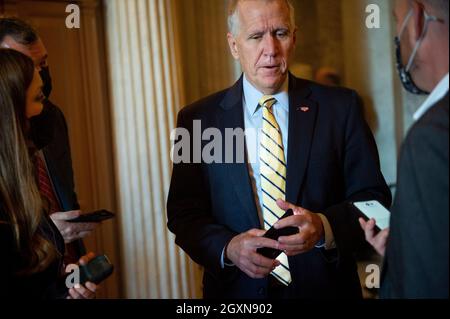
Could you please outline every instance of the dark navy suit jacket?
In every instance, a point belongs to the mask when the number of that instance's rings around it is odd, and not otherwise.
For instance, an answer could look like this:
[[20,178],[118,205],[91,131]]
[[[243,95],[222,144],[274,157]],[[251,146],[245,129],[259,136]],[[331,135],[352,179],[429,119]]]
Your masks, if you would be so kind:
[[[337,250],[327,251],[317,248],[306,253],[288,258],[293,281],[289,287],[289,296],[293,298],[361,298],[361,290],[354,255],[355,251],[365,240],[354,211],[349,209],[349,202],[361,200],[378,200],[387,207],[391,202],[390,192],[380,171],[378,153],[374,139],[363,117],[360,103],[356,92],[347,89],[326,87],[290,76],[289,93],[290,98],[286,199],[290,202],[315,212],[320,212],[328,218],[337,244]],[[182,163],[174,165],[167,205],[168,213],[168,227],[176,236],[176,242],[196,262],[205,267],[203,284],[204,298],[267,298],[268,278],[252,279],[236,267],[221,268],[221,255],[226,244],[236,235],[254,228],[262,228],[256,206],[247,163],[199,163]],[[233,87],[208,97],[179,111],[177,127],[183,127],[193,134],[193,120],[201,120],[202,128],[214,127],[219,129],[225,137],[225,128],[244,128],[242,77]]]

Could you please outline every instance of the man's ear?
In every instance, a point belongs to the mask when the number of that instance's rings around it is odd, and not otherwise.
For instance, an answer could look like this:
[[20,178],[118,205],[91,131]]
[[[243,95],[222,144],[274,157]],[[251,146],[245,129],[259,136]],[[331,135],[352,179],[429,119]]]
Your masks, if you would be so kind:
[[6,43],[2,41],[1,43],[0,41],[0,48],[4,48],[5,49],[10,48]]
[[298,27],[295,27],[293,33],[293,39],[294,47],[296,46],[297,42],[297,35]]
[[227,35],[228,42],[230,49],[232,56],[233,54],[234,59],[238,60],[239,58],[239,51],[237,47],[237,42],[235,38],[231,32],[230,31]]
[[412,43],[414,44],[418,41],[421,36],[422,35],[425,24],[425,14],[424,16],[425,10],[423,4],[416,1],[412,1],[411,5],[412,5],[413,14],[412,17],[413,23],[409,32]]

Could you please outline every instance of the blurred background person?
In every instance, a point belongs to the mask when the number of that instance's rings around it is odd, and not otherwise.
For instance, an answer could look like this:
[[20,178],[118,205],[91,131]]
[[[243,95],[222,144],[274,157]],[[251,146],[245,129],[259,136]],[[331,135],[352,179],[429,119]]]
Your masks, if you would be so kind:
[[[76,298],[95,298],[96,285],[88,282],[85,287],[81,286],[66,291],[62,274],[63,270],[64,240],[56,227],[46,214],[50,204],[40,196],[36,181],[36,171],[32,162],[36,161],[36,149],[30,137],[30,118],[37,116],[42,112],[44,96],[42,92],[42,80],[31,59],[20,53],[13,50],[0,49],[0,242],[0,250],[2,254],[2,261],[0,265],[0,296],[11,298],[54,298],[61,297]],[[94,256],[88,255],[80,262],[85,263]]]
[[392,211],[390,229],[386,229],[375,235],[374,229],[375,221],[364,222],[360,220],[367,239],[381,255],[385,255],[380,297],[385,298],[448,298],[449,294],[449,159],[449,100],[448,96],[449,84],[449,26],[448,22],[449,6],[448,0],[397,0],[394,12],[397,24],[397,64],[402,84],[407,91],[414,94],[430,94],[414,115],[415,122],[403,144],[400,157],[398,175],[398,187]]
[[316,72],[314,80],[318,83],[323,85],[332,86],[341,86],[341,77],[339,73],[335,68],[329,67],[321,67]]

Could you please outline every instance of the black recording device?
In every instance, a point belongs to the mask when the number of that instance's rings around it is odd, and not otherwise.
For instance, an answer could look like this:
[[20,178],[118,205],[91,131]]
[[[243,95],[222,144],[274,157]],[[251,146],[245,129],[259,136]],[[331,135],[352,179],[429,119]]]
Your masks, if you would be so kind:
[[74,219],[68,220],[66,221],[73,223],[99,223],[105,220],[111,219],[111,218],[115,217],[115,214],[104,209],[96,211],[89,213],[80,215],[80,216]]
[[[279,237],[285,236],[289,236],[297,234],[300,230],[296,227],[288,227],[280,229],[276,229],[272,226],[265,234],[264,237],[269,238],[277,241]],[[275,249],[272,248],[265,247],[257,249],[257,253],[258,253],[270,259],[276,259],[283,251]],[[294,215],[293,210],[289,209],[281,218],[282,219],[289,217]]]
[[113,273],[114,267],[110,262],[106,255],[99,255],[91,260],[85,265],[79,265],[80,273],[80,283],[84,284],[89,281],[93,283],[98,284],[107,278]]

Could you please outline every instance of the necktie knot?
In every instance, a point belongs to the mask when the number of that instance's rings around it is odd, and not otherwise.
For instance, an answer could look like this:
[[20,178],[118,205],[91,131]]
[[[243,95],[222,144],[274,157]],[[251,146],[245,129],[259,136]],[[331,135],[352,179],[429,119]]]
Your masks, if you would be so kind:
[[272,96],[268,95],[266,95],[262,97],[259,103],[262,107],[266,107],[270,112],[274,104],[276,104],[277,100]]

